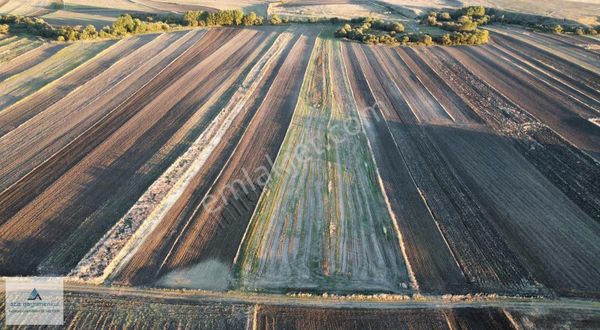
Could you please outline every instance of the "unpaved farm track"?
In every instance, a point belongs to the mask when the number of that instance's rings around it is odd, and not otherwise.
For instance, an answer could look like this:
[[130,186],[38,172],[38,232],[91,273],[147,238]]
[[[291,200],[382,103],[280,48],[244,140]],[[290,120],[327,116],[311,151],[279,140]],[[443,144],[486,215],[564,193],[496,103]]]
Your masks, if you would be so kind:
[[[507,298],[452,302],[436,297],[429,297],[421,301],[392,301],[342,300],[318,296],[301,298],[278,295],[215,294],[191,291],[183,292],[115,287],[97,287],[66,284],[65,288],[64,313],[65,326],[79,329],[103,327],[108,328],[158,328],[263,329],[283,328],[356,329],[412,329],[417,328],[454,329],[528,329],[533,328],[556,329],[564,328],[593,329],[600,327],[600,313],[595,302],[578,300],[516,299]],[[0,319],[4,319],[4,298],[0,299]],[[2,298],[4,285],[0,292]]]

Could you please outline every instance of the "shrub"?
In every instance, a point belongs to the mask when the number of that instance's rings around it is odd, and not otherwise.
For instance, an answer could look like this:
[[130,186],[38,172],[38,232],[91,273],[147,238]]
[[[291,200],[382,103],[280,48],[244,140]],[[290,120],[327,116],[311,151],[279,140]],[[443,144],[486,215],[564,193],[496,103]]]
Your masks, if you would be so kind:
[[405,28],[404,25],[398,22],[394,22],[392,25],[392,30],[397,33],[401,33],[404,32]]
[[0,24],[0,34],[8,34],[10,29],[9,26],[10,25],[4,24]]
[[433,40],[431,36],[429,35],[423,35],[421,39],[421,41],[424,45],[429,46],[433,45]]
[[272,15],[270,19],[270,23],[273,25],[278,25],[282,23],[282,22],[281,18],[277,15]]
[[435,14],[433,15],[431,15],[427,17],[427,24],[431,26],[435,26],[437,23],[437,18]]
[[444,34],[441,38],[440,43],[443,45],[448,46],[452,45],[452,41],[450,35],[448,34]]
[[80,37],[80,39],[85,40],[91,39],[95,39],[98,37],[98,33],[93,25],[87,25],[85,29],[81,32]]
[[183,20],[187,26],[190,26],[195,27],[199,25],[199,21],[202,13],[201,11],[186,11],[183,16]]
[[450,13],[447,12],[443,12],[439,14],[438,15],[437,19],[441,21],[450,21],[452,19]]
[[555,25],[552,30],[553,33],[560,34],[563,32],[563,29],[561,25]]
[[242,24],[247,26],[258,25],[262,25],[264,20],[263,17],[259,16],[257,16],[255,12],[250,12],[249,14],[245,15],[242,19]]
[[470,6],[462,9],[462,13],[467,16],[476,17],[481,17],[485,15],[485,8],[482,6]]

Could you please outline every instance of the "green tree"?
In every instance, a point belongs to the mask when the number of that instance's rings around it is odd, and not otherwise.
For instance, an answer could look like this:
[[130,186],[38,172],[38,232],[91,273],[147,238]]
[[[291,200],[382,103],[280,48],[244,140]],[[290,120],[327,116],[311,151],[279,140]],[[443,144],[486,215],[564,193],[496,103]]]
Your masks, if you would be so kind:
[[123,35],[125,35],[133,31],[134,29],[135,24],[133,19],[131,15],[127,14],[118,17],[116,21],[112,24],[112,30],[113,34],[118,36]]
[[234,24],[237,25],[241,25],[243,21],[244,16],[244,12],[241,10],[237,9],[232,11],[233,21]]
[[452,41],[449,34],[444,34],[441,39],[440,42],[442,45],[448,46],[452,45]]
[[552,30],[553,33],[559,34],[563,33],[564,30],[563,29],[561,25],[555,25]]
[[281,18],[278,15],[274,14],[276,15],[272,15],[270,19],[270,23],[273,25],[278,25],[282,23],[282,22]]
[[438,19],[442,21],[450,21],[452,19],[450,13],[446,12],[443,12],[438,15]]
[[423,35],[421,39],[421,41],[424,45],[429,46],[433,45],[433,40],[431,36],[429,35]]
[[81,32],[80,37],[83,40],[87,40],[96,39],[98,36],[98,34],[95,27],[92,25],[87,25],[83,31]]
[[257,16],[255,12],[250,12],[249,14],[243,17],[242,22],[243,25],[250,26],[255,25],[257,20]]
[[194,27],[198,26],[198,22],[200,17],[202,13],[201,11],[186,11],[183,16],[183,20],[187,26],[191,26]]
[[398,22],[394,22],[392,25],[392,31],[397,32],[395,33],[400,33],[404,32],[405,28],[403,24]]

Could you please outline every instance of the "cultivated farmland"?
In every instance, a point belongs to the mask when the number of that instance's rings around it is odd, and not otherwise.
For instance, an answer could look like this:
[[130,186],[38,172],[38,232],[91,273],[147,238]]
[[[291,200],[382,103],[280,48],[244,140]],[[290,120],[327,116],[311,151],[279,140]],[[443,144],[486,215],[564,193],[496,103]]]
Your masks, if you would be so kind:
[[292,122],[277,157],[270,183],[256,210],[238,258],[243,287],[251,288],[276,289],[282,287],[311,290],[360,291],[400,291],[409,287],[409,278],[403,260],[397,235],[380,190],[376,172],[358,116],[341,61],[339,44],[333,49],[333,42],[319,39],[315,47],[305,75],[304,83]]
[[[182,28],[170,32],[73,42],[55,42],[14,34],[0,39],[0,276],[60,275],[68,278],[67,320],[73,327],[147,325],[155,321],[167,327],[205,325],[217,327],[314,327],[325,322],[342,327],[386,327],[396,323],[409,327],[425,317],[430,327],[499,327],[551,326],[570,322],[553,314],[563,301],[580,319],[598,323],[598,314],[587,309],[600,298],[600,58],[595,38],[541,33],[505,25],[489,25],[491,43],[475,47],[387,47],[333,38],[334,28],[328,24],[288,24],[240,27]],[[137,1],[118,3],[156,13],[204,9],[208,2]],[[178,313],[174,318],[151,312],[146,319],[114,311],[130,303],[132,308]],[[313,1],[290,2],[270,9],[292,11],[321,4]],[[366,6],[362,1],[325,1],[322,6]],[[75,306],[86,302],[85,292],[90,300],[108,307],[99,311]],[[545,306],[536,315],[530,311],[538,304]],[[149,302],[133,302],[134,297],[147,297]]]

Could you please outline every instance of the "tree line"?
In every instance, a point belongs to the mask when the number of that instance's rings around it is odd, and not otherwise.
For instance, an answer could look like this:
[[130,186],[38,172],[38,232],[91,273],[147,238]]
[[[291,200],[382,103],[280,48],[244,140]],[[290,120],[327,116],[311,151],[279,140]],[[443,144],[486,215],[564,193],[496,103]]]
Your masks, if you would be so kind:
[[[436,36],[432,36],[426,33],[405,33],[405,28],[403,24],[399,22],[387,22],[375,19],[369,17],[353,20],[349,23],[345,24],[335,32],[335,36],[339,38],[344,38],[370,44],[403,45],[407,46],[420,45],[428,46],[437,44],[440,45],[479,45],[489,42],[489,32],[486,30],[477,29],[477,22],[474,28],[466,27],[457,28],[458,25],[465,26],[473,22],[472,18],[453,21],[451,17],[447,19],[445,14],[440,15],[445,22],[438,25],[436,12],[436,26],[453,32]],[[428,19],[431,15],[424,20],[429,23],[433,20]],[[473,17],[478,14],[470,14],[469,16]],[[485,14],[480,17],[485,20]]]
[[267,21],[262,17],[253,12],[246,14],[240,10],[221,10],[213,12],[195,11],[188,11],[181,15],[169,14],[165,15],[157,14],[124,14],[120,16],[110,25],[98,30],[92,25],[82,26],[72,26],[66,25],[58,27],[52,26],[41,18],[17,15],[0,15],[0,34],[5,34],[10,32],[25,33],[59,41],[68,41],[119,38],[124,36],[155,32],[166,32],[187,27],[239,26],[245,26],[262,25],[268,23],[274,25],[283,24],[290,21],[274,15]]

